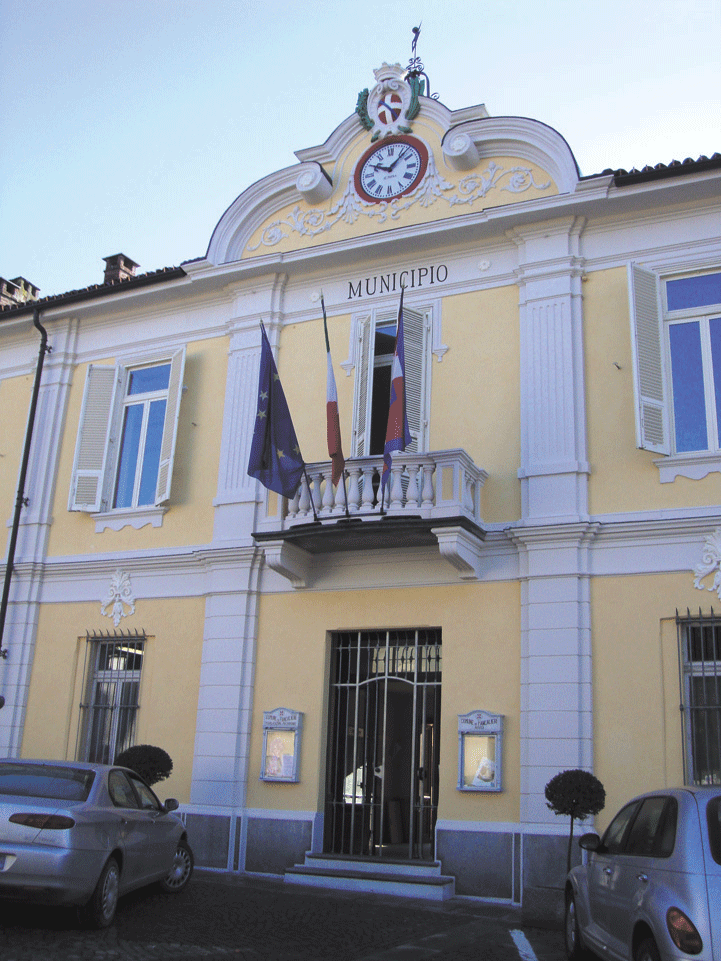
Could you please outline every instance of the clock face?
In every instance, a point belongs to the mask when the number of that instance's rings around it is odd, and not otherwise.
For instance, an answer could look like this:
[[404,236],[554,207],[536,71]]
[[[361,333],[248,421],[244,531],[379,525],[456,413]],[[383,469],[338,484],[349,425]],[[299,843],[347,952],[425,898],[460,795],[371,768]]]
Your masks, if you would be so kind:
[[355,170],[355,186],[360,198],[370,202],[389,201],[409,192],[416,187],[426,172],[428,161],[428,153],[423,143],[413,138],[405,136],[397,136],[385,140],[369,149],[360,160]]

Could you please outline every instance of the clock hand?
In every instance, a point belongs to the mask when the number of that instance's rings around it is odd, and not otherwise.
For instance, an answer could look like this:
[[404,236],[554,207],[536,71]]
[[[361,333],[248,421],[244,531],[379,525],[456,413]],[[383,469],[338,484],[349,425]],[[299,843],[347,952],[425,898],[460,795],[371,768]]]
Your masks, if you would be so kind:
[[393,162],[390,167],[388,171],[392,171],[396,164],[404,157],[405,157],[409,149],[406,147]]

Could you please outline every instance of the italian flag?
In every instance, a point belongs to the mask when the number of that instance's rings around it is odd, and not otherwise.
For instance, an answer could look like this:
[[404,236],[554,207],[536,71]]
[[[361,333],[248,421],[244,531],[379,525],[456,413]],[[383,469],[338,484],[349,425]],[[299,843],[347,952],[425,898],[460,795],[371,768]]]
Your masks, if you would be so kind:
[[336,384],[332,364],[328,334],[326,312],[322,294],[321,297],[327,354],[327,401],[326,405],[327,417],[327,435],[328,451],[332,464],[332,485],[337,485],[342,477],[345,461],[342,449]]

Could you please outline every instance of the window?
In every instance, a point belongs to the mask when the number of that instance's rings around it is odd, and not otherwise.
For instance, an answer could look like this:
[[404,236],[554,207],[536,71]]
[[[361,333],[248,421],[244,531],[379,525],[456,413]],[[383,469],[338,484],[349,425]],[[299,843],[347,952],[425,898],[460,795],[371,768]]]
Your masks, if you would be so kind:
[[661,796],[644,799],[630,832],[624,853],[631,855],[649,857],[668,857],[672,854],[675,841],[677,818],[677,803],[675,799]]
[[[721,272],[658,280],[657,274],[632,264],[630,272],[631,311],[633,330],[634,364],[637,398],[637,442],[639,447],[670,455],[678,455],[680,461],[693,461],[692,467],[677,465],[672,475],[662,476],[661,480],[673,480],[677,474],[699,479],[712,470],[721,470]],[[701,454],[706,455],[705,467],[702,462]]]
[[123,366],[91,365],[88,370],[77,440],[68,510],[94,512],[149,508],[163,503],[169,499],[184,368],[185,350],[181,349],[170,356],[147,363]]
[[602,839],[602,848],[604,853],[617,854],[623,850],[626,836],[631,822],[633,819],[638,808],[638,801],[631,803],[623,808],[615,817],[606,830]]
[[677,615],[677,626],[681,675],[681,687],[684,735],[684,770],[686,783],[701,785],[721,785],[721,618],[700,614],[693,618],[688,611],[686,617]]
[[118,635],[108,636],[87,635],[85,670],[85,700],[80,706],[77,759],[100,763],[113,763],[116,756],[134,743],[138,711],[141,674],[146,635]]
[[[353,440],[351,455],[358,457],[382,454],[385,442],[390,394],[391,374],[397,328],[397,307],[384,310],[377,310],[367,316],[354,318],[354,341],[357,345]],[[430,347],[432,320],[432,309],[410,308],[404,304],[404,334],[407,414],[412,441],[407,450],[417,452],[428,450],[428,418],[430,387]]]

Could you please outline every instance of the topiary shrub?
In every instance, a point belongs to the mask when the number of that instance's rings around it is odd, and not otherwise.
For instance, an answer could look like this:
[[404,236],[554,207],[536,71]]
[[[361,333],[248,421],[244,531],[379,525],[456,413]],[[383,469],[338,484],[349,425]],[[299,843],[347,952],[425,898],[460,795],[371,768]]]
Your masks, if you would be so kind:
[[162,749],[151,745],[134,745],[121,752],[115,759],[115,764],[127,767],[139,774],[148,784],[152,785],[167,778],[173,770],[172,758]]
[[601,782],[590,772],[580,769],[572,769],[561,772],[553,777],[546,785],[545,792],[548,807],[557,815],[565,815],[571,817],[567,859],[567,871],[570,871],[574,820],[583,820],[590,815],[598,814],[605,805],[605,790]]

